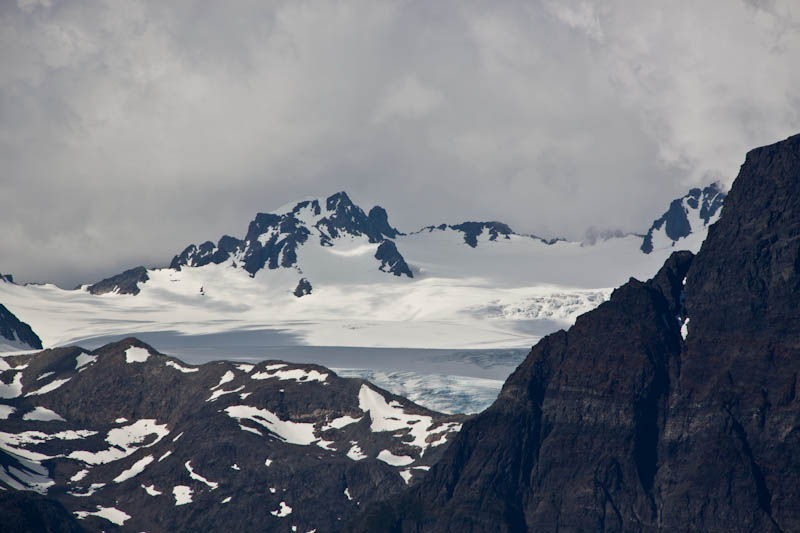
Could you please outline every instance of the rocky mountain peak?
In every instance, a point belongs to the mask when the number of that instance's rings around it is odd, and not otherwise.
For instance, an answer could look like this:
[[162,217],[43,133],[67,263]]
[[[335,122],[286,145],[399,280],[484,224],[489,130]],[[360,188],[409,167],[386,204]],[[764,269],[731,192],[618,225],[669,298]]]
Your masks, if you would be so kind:
[[241,240],[226,235],[216,244],[208,240],[199,246],[191,245],[173,259],[169,267],[179,270],[183,267],[200,267],[211,263],[220,264],[231,259],[252,275],[262,269],[291,268],[297,266],[297,251],[313,237],[313,241],[322,246],[332,246],[341,238],[366,237],[368,243],[381,243],[386,239],[392,239],[402,234],[389,224],[387,212],[379,206],[372,207],[369,216],[342,191],[323,199],[312,199],[299,202],[293,206],[282,208],[273,213],[258,213],[249,226],[245,237]]
[[641,249],[644,253],[651,253],[654,248],[669,246],[695,232],[701,232],[718,219],[726,196],[718,184],[714,183],[702,189],[694,188],[682,197],[672,201],[667,211],[659,218],[654,221],[644,238]]

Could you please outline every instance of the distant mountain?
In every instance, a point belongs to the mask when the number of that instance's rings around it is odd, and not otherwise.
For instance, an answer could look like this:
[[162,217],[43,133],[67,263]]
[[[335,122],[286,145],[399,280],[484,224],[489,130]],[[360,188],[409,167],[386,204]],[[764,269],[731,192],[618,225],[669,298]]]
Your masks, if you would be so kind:
[[686,195],[671,202],[669,208],[662,216],[655,220],[647,232],[642,243],[641,250],[648,255],[655,248],[673,247],[679,241],[693,234],[700,234],[704,236],[708,226],[712,224],[719,218],[726,195],[716,183],[701,189],[693,188]]
[[[506,382],[496,403],[467,423],[426,479],[405,493],[371,509],[351,527],[352,531],[472,532],[585,531],[800,531],[800,395],[796,394],[800,364],[800,238],[800,134],[775,144],[750,151],[726,200],[726,207],[696,256],[686,251],[673,253],[654,277],[645,283],[633,279],[614,291],[609,301],[579,317],[569,331],[559,331],[543,338]],[[692,196],[710,221],[717,192]]]
[[[71,512],[87,531],[100,531],[120,525],[131,531],[244,531],[256,528],[266,531],[332,531],[367,504],[418,482],[441,455],[465,418],[435,413],[359,379],[341,378],[322,366],[265,361],[254,364],[215,362],[193,367],[163,354],[131,337],[92,351],[71,347],[0,359],[0,480],[3,490],[32,490],[59,501],[49,512],[56,521],[60,504]],[[25,501],[0,497],[0,516],[16,516]],[[47,501],[29,503],[46,508]]]
[[288,210],[284,208],[275,213],[259,213],[250,224],[246,236],[241,240],[227,235],[222,237],[215,246],[210,240],[197,246],[190,245],[170,262],[170,268],[179,270],[183,267],[199,267],[212,263],[218,264],[231,260],[252,275],[264,268],[272,269],[298,267],[297,254],[299,248],[307,243],[323,246],[334,246],[338,239],[363,237],[367,243],[384,245],[383,257],[379,258],[381,270],[399,276],[414,277],[390,240],[401,234],[389,224],[386,211],[377,205],[367,214],[353,203],[345,192],[339,192],[324,200],[316,199],[299,202]]

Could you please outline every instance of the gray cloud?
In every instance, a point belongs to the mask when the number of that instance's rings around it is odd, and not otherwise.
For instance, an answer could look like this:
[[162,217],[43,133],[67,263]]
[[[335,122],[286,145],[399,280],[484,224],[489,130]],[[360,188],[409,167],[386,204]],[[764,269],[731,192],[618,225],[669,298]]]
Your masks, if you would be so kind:
[[366,208],[377,202],[388,209],[392,222],[406,231],[427,224],[475,219],[501,219],[521,231],[580,238],[587,229],[643,231],[672,198],[691,187],[718,179],[730,183],[749,148],[778,140],[800,130],[800,29],[796,4],[790,0],[682,2],[469,2],[457,1],[121,2],[24,1],[0,4],[0,269],[26,281],[87,282],[137,264],[162,265],[186,245],[228,233],[241,236],[253,215],[306,195],[325,195],[343,189]]

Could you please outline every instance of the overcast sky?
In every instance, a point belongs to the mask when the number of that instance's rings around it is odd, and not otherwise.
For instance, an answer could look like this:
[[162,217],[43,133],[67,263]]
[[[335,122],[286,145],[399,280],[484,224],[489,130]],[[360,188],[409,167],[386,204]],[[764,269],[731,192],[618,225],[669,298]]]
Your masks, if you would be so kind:
[[242,237],[253,215],[307,195],[324,196],[343,189],[366,210],[377,202],[388,210],[391,222],[406,232],[429,224],[479,219],[505,221],[518,231],[580,239],[589,228],[643,232],[674,197],[718,179],[729,185],[749,149],[800,132],[800,4],[793,0],[616,1],[303,1],[139,1],[11,0],[0,2],[0,272],[12,273],[21,281],[54,281],[65,287],[93,281],[136,265],[164,265],[189,243],[216,239],[224,233]]

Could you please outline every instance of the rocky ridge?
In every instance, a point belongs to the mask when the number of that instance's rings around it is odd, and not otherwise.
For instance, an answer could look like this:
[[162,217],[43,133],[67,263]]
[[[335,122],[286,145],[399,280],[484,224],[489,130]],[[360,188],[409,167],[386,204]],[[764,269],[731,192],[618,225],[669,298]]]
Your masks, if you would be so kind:
[[40,339],[28,324],[19,320],[11,311],[7,309],[4,305],[0,304],[0,338],[4,339],[21,349],[42,349],[42,343]]
[[795,531],[800,528],[800,400],[796,392],[800,361],[800,318],[797,301],[800,284],[800,135],[750,152],[729,194],[720,220],[712,226],[697,258],[688,252],[674,253],[654,278],[645,283],[632,279],[614,292],[609,301],[579,318],[571,329],[544,337],[507,381],[496,403],[467,423],[426,479],[396,500],[373,506],[349,528],[353,531],[470,531]]
[[[343,379],[324,367],[269,361],[253,364],[217,362],[193,366],[164,355],[132,337],[90,352],[75,346],[0,359],[0,486],[11,491],[35,491],[49,498],[31,503],[49,508],[56,519],[59,506],[66,508],[86,531],[120,528],[131,531],[220,530],[251,530],[256,522],[263,531],[332,531],[374,499],[387,496],[419,481],[440,456],[465,417],[438,414],[359,379]],[[22,516],[19,498],[1,499],[3,516]]]

